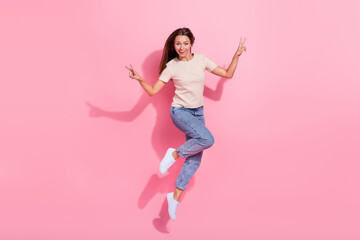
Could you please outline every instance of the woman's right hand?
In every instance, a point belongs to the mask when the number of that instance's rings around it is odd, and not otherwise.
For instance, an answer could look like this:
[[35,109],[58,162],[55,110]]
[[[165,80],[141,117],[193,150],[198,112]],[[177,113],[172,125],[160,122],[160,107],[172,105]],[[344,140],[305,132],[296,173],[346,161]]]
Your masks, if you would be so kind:
[[138,80],[138,81],[143,80],[143,79],[135,70],[130,63],[130,67],[132,68],[130,68],[126,66],[125,66],[129,71],[129,76],[130,78]]

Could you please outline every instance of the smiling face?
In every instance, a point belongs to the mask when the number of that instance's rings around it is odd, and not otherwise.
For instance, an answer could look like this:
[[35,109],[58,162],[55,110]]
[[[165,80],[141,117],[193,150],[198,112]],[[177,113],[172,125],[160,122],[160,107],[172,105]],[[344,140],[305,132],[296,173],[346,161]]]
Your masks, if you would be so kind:
[[174,41],[174,46],[176,51],[179,56],[179,57],[183,57],[188,56],[191,54],[191,43],[190,38],[184,35],[177,35]]

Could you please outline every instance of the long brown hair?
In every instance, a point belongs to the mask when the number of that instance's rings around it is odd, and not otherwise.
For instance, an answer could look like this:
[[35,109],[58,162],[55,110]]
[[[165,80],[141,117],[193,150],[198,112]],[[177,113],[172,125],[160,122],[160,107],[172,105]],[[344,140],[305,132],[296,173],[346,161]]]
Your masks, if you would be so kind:
[[182,27],[184,28],[179,28],[172,32],[166,41],[164,46],[163,51],[161,62],[159,68],[159,74],[163,73],[162,72],[166,67],[166,65],[169,61],[178,56],[174,46],[174,43],[176,36],[181,35],[187,36],[190,40],[191,44],[191,46],[193,46],[195,39],[194,35],[192,33],[189,28]]

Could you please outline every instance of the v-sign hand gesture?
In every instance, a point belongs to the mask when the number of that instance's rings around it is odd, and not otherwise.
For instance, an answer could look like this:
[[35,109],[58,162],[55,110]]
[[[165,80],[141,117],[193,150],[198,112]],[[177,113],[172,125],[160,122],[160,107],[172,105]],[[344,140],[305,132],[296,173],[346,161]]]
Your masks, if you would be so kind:
[[133,79],[135,79],[139,81],[140,80],[142,80],[142,78],[135,70],[130,63],[130,67],[132,68],[126,67],[128,66],[124,66],[129,70],[129,77]]
[[246,53],[246,46],[244,45],[246,40],[246,39],[245,37],[243,41],[241,36],[239,46],[235,54],[235,56],[239,56],[238,57],[245,51]]

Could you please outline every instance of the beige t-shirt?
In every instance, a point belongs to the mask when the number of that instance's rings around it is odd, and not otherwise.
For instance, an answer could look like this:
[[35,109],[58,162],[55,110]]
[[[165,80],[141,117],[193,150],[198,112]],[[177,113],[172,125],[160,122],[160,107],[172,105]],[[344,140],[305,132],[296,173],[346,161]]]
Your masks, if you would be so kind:
[[175,88],[176,88],[174,97],[171,106],[178,107],[193,108],[197,108],[203,106],[203,95],[204,87],[205,69],[210,72],[218,66],[204,55],[199,53],[194,53],[194,57],[189,61],[181,61],[176,57],[169,61],[166,65],[166,67],[160,75],[159,79],[167,83],[171,79],[173,80]]

